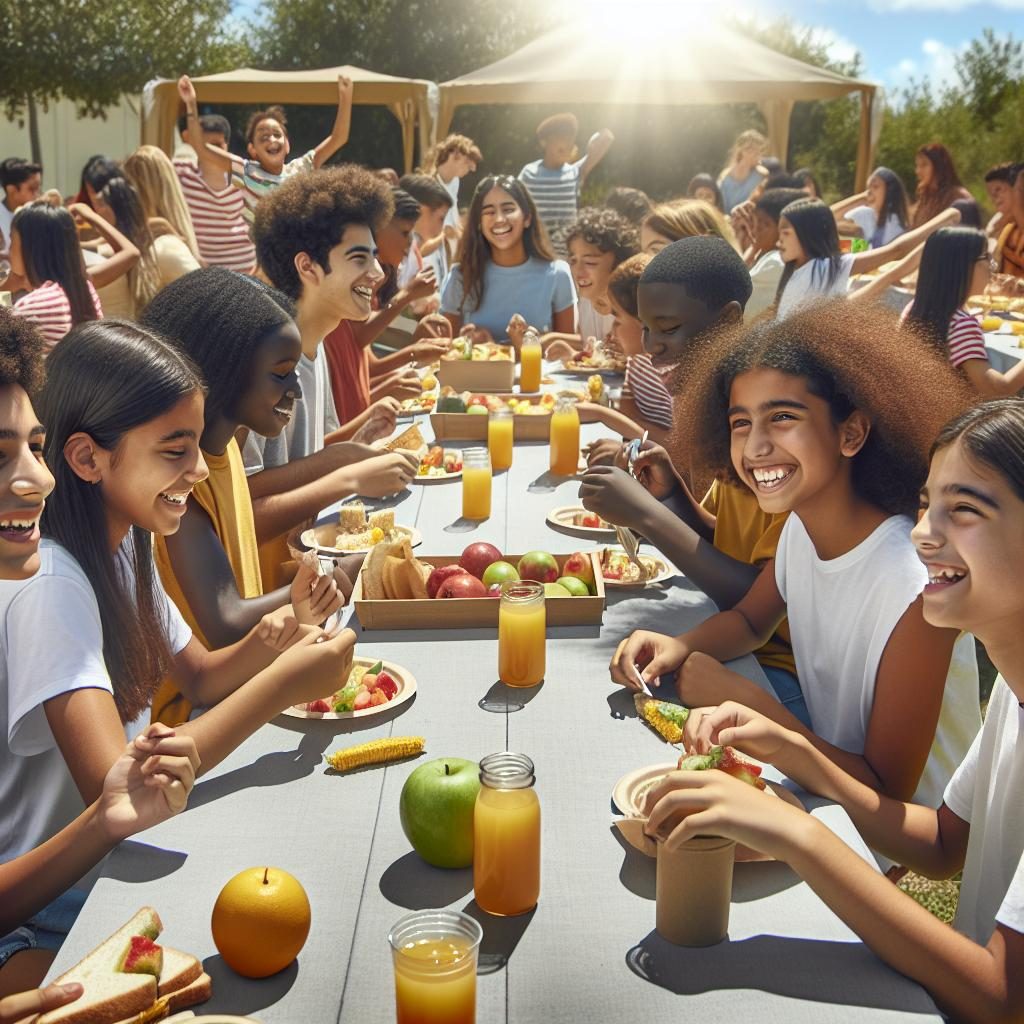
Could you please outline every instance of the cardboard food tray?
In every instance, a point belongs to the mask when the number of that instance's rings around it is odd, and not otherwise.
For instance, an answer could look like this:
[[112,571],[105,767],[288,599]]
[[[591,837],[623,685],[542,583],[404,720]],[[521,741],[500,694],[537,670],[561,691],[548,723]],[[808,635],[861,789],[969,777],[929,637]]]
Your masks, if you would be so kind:
[[[437,442],[448,440],[462,440],[487,441],[488,431],[488,417],[466,413],[436,413],[431,414],[430,421]],[[514,439],[518,441],[548,441],[550,436],[550,415],[513,415]],[[539,398],[530,399],[532,405],[539,405]]]
[[441,359],[436,376],[442,386],[450,386],[458,392],[470,390],[479,393],[512,392],[516,368],[515,360],[453,360]]
[[[497,627],[500,601],[496,598],[448,599],[367,600],[363,598],[362,570],[355,584],[352,596],[356,614],[364,629],[399,629]],[[547,625],[556,626],[602,623],[606,594],[597,555],[591,552],[590,557],[594,568],[597,594],[587,597],[552,598],[546,601]],[[435,566],[452,564],[458,561],[458,555],[444,556],[417,556],[420,561]],[[560,570],[570,555],[554,555]],[[506,560],[516,565],[522,555],[506,555]]]

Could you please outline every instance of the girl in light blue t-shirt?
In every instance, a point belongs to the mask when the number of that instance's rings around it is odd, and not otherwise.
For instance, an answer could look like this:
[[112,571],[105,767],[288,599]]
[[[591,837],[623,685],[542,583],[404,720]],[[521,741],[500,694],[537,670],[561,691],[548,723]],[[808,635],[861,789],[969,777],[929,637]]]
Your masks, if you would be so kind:
[[470,322],[499,341],[508,337],[508,322],[517,313],[540,332],[575,333],[576,291],[568,264],[555,258],[550,242],[528,190],[511,175],[484,177],[477,187],[472,200],[458,254],[458,262],[453,265],[442,290],[441,311],[450,321],[455,334]]

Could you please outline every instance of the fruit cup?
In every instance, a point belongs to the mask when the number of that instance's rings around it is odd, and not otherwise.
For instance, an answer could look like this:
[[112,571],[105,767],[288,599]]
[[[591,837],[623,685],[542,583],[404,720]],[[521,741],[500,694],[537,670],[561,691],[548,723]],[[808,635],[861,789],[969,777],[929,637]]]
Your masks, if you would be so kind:
[[474,919],[460,912],[440,910],[421,910],[403,917],[392,928],[387,937],[392,950],[395,975],[397,1024],[475,1024],[476,972],[479,946],[483,936],[482,928]]

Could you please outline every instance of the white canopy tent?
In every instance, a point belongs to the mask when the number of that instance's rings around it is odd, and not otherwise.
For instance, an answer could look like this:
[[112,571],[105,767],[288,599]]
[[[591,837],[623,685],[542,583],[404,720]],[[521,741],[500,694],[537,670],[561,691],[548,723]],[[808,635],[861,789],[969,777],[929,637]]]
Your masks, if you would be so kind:
[[[245,68],[193,79],[200,104],[318,104],[334,106],[338,100],[337,80],[340,74],[353,80],[353,104],[385,105],[401,125],[405,171],[412,170],[417,128],[422,152],[429,146],[432,120],[428,105],[428,89],[433,85],[425,80],[396,77],[349,65],[336,67],[295,71],[273,71]],[[174,142],[174,127],[181,109],[176,81],[157,80],[146,85],[142,141],[156,145],[171,154]]]
[[626,10],[614,23],[569,24],[546,33],[506,58],[441,85],[437,137],[447,134],[455,109],[462,105],[530,103],[644,105],[703,105],[746,102],[757,104],[765,119],[771,152],[784,158],[788,146],[790,115],[796,101],[838,98],[860,93],[861,111],[856,178],[856,188],[863,188],[870,169],[873,147],[872,110],[876,97],[876,86],[789,58],[737,32],[708,20],[688,26],[684,32],[651,32],[650,27],[630,23]]

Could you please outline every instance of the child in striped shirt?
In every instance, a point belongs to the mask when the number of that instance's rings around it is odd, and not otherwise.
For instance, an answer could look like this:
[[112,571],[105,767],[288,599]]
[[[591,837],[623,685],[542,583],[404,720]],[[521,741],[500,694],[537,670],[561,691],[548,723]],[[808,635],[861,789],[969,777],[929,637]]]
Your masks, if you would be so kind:
[[348,141],[353,90],[352,80],[340,74],[338,80],[339,101],[336,118],[331,134],[316,147],[298,158],[289,161],[290,145],[283,108],[276,106],[258,111],[249,118],[246,133],[248,159],[243,159],[205,141],[198,115],[196,92],[188,76],[182,76],[178,83],[180,96],[185,101],[187,126],[201,166],[208,163],[224,172],[230,172],[232,184],[241,191],[244,202],[243,215],[248,224],[252,224],[255,207],[261,198],[292,175],[320,167]]
[[518,176],[529,191],[537,207],[538,213],[551,239],[556,255],[563,259],[567,256],[565,236],[566,230],[577,216],[579,194],[588,176],[604,157],[615,139],[610,130],[604,129],[594,134],[589,141],[583,159],[575,160],[578,125],[576,117],[571,112],[554,115],[542,121],[537,130],[537,138],[544,155],[541,159],[525,165]]

